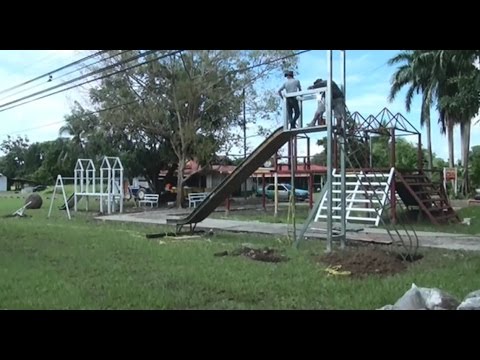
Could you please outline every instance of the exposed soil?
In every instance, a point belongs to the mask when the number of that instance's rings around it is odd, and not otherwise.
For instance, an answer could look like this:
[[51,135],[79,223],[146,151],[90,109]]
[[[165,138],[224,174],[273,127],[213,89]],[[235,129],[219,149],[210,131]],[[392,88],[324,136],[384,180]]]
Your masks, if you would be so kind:
[[256,249],[248,247],[241,247],[230,252],[226,251],[215,253],[214,256],[239,256],[241,255],[250,258],[250,259],[265,262],[271,262],[275,263],[279,262],[288,261],[289,260],[285,255],[279,254],[277,250],[266,247],[260,249]]
[[339,266],[341,271],[349,271],[353,277],[362,277],[370,275],[388,276],[405,271],[410,263],[420,259],[424,256],[418,255],[405,261],[403,256],[397,252],[392,252],[373,246],[357,246],[359,247],[348,248],[342,251],[338,250],[334,252],[320,256],[316,256],[316,260],[324,265],[332,267]]

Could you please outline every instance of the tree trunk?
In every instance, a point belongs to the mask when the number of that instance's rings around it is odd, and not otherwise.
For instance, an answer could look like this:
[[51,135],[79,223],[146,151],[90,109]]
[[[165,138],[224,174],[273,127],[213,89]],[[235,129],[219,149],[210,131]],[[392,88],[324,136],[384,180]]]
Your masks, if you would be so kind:
[[183,159],[179,159],[179,162],[177,170],[177,182],[176,193],[177,191],[176,204],[177,208],[182,208],[183,196],[183,180],[185,164],[185,160]]
[[469,170],[468,172],[469,160],[470,137],[471,123],[471,119],[467,120],[468,121],[460,123],[461,138],[462,164],[464,168],[464,175],[461,190],[463,195],[467,195],[470,193]]
[[428,169],[433,169],[433,154],[432,150],[431,133],[430,111],[430,110],[429,106],[427,110],[426,108],[425,117],[425,123],[427,134],[427,155]]
[[454,125],[452,120],[449,115],[447,118],[447,131],[448,141],[449,161],[449,167],[453,168],[455,166],[454,153],[454,142],[453,135]]

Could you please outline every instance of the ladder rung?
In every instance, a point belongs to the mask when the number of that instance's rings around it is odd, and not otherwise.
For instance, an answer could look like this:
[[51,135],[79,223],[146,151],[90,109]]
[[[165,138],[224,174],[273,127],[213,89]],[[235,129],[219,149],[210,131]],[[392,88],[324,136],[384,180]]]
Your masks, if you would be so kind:
[[[346,219],[349,220],[358,220],[367,221],[376,222],[376,217],[374,218],[359,217],[347,216]],[[336,215],[332,215],[332,219],[341,219],[341,216]],[[318,218],[325,218],[328,216],[324,215],[319,215],[315,221],[317,221]]]
[[[375,193],[378,194],[385,194],[385,191],[381,190],[374,191],[372,190],[346,190],[345,193],[354,194],[366,194],[364,193],[371,194]],[[332,190],[332,193],[340,193],[343,191],[339,190]]]
[[[377,200],[363,199],[346,199],[346,202],[347,204],[352,203],[363,203],[378,202]],[[342,200],[339,198],[332,198],[332,201],[335,202],[339,202]]]
[[[387,184],[387,182],[380,182],[376,181],[378,182],[345,182],[345,186],[386,186]],[[342,183],[340,182],[332,182],[332,185],[335,186],[341,186]]]
[[[346,174],[346,177],[363,178],[383,178],[381,177],[387,178],[391,175],[389,174],[381,173],[383,174]],[[333,174],[333,178],[334,177],[340,178],[341,176],[342,175],[335,173],[337,174]]]
[[[348,208],[347,206],[346,211],[352,211],[369,212],[376,212],[379,210],[375,208]],[[340,210],[343,208],[339,207],[332,207],[332,210]],[[320,211],[325,210],[326,212],[327,208],[326,207],[322,207]]]

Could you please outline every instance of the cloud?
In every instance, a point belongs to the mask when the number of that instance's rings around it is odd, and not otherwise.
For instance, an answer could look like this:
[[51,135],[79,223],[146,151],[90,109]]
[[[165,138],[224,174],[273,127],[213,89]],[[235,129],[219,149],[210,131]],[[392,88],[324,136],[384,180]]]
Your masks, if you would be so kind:
[[347,105],[350,111],[357,111],[363,114],[369,115],[370,114],[376,114],[387,105],[386,97],[384,94],[374,93],[369,93],[358,96],[352,97],[347,98]]
[[[58,130],[62,126],[65,115],[69,113],[72,101],[84,97],[84,93],[76,89],[72,89],[46,98],[10,109],[1,112],[1,119],[0,142],[8,135],[27,135],[32,142],[52,140],[58,137]],[[0,79],[2,79],[2,86],[1,91],[17,85],[65,65],[87,55],[87,51],[69,50],[8,50],[2,52],[0,59]],[[47,82],[47,77],[33,82],[29,84],[7,92],[0,93],[0,106],[6,103],[45,89],[60,82]]]
[[[387,61],[399,52],[395,50],[373,50],[369,51],[361,50],[348,50],[347,55],[346,67],[347,73],[347,105],[350,111],[359,111],[363,116],[376,115],[385,107],[395,114],[399,112],[409,120],[412,124],[422,134],[422,142],[425,148],[427,138],[426,129],[420,127],[420,115],[421,99],[419,95],[415,95],[412,104],[410,113],[406,113],[405,100],[406,88],[401,90],[391,104],[387,99],[391,87],[390,80],[396,68],[387,65]],[[316,50],[303,54],[300,58],[298,78],[305,89],[319,77],[326,78],[327,71],[326,50]],[[439,113],[432,108],[431,116],[432,138],[432,147],[436,155],[444,159],[448,159],[448,149],[446,137],[440,134],[437,122]],[[315,101],[305,102],[303,116],[304,122],[312,117],[316,107]],[[471,126],[471,146],[480,145],[480,124]],[[314,133],[309,135],[311,139],[311,155],[315,154],[321,150],[316,144],[317,139],[323,137],[325,133]],[[339,55],[335,51],[333,59],[334,80],[339,82],[340,68]],[[460,157],[460,135],[458,127],[454,132],[455,154],[456,159]],[[298,153],[306,156],[306,145],[304,141],[299,143]],[[258,146],[264,138],[259,137],[252,139],[251,146]],[[419,140],[415,136],[408,136],[404,138],[414,144]]]
[[[362,83],[363,82],[364,82],[365,77],[361,75],[357,75],[353,74],[355,75],[348,75],[346,76],[346,80],[347,86],[349,86]],[[348,92],[348,89],[347,90]]]
[[2,132],[0,136],[0,140],[5,139],[7,134],[12,135],[27,135],[32,142],[38,142],[55,139],[58,134],[58,130],[62,125],[64,117],[69,111],[69,107],[64,97],[61,94],[47,98],[6,111],[1,114],[5,121],[2,127]]
[[[406,89],[401,90],[394,102],[389,103],[387,99],[390,88],[390,80],[395,68],[386,65],[387,60],[397,54],[398,50],[348,50],[346,59],[347,95],[347,105],[350,111],[358,111],[363,115],[376,114],[386,107],[394,113],[401,112],[422,134],[422,142],[426,145],[426,129],[421,129],[419,124],[421,99],[417,94],[414,98],[411,113],[406,113],[404,102]],[[64,118],[69,112],[74,100],[86,104],[86,89],[75,89],[16,108],[2,112],[0,118],[1,123],[0,142],[10,133],[27,134],[32,142],[56,139]],[[88,55],[91,51],[79,50],[3,50],[0,59],[0,78],[2,82],[0,91],[48,72]],[[326,50],[314,50],[300,56],[298,77],[304,89],[320,77],[327,78],[327,61]],[[432,140],[434,152],[439,156],[446,159],[448,154],[446,137],[440,135],[437,124],[438,114],[432,110]],[[8,93],[0,94],[0,105],[8,101],[28,94],[32,91],[38,91],[56,83],[50,83],[46,82],[32,90],[3,99]],[[316,101],[304,102],[303,115],[304,123],[312,119],[316,106]],[[333,56],[334,80],[340,83],[340,51],[335,51]],[[480,124],[472,126],[471,146],[480,145]],[[324,133],[310,134],[311,155],[321,151],[316,142]],[[272,78],[264,86],[276,90],[285,79],[281,78]],[[455,133],[455,152],[457,159],[460,154],[460,144],[459,129]],[[249,148],[255,148],[264,140],[261,136],[249,139]],[[299,141],[299,154],[306,155],[306,141]],[[255,135],[256,127],[251,127],[246,136]],[[409,137],[409,141],[416,142],[413,137]],[[264,126],[273,126],[260,122]],[[243,148],[237,151],[243,154]],[[36,82],[31,85],[41,84]]]

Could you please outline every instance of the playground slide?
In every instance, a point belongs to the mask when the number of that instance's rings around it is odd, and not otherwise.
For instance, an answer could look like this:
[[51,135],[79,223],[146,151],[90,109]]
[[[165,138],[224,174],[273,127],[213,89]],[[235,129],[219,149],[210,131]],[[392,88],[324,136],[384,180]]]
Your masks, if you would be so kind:
[[230,194],[241,186],[253,172],[263,165],[267,160],[273,156],[278,149],[288,142],[292,135],[296,133],[318,132],[320,127],[312,128],[307,128],[291,130],[284,130],[283,126],[273,133],[253,152],[236,168],[232,174],[224,179],[187,217],[179,219],[167,219],[167,223],[179,225],[194,224],[202,221],[222,203],[226,198]]
[[[73,209],[74,207],[74,197],[75,193],[71,193],[73,194],[69,196],[67,200],[67,203],[69,207],[69,209]],[[59,206],[59,210],[66,210],[66,207],[64,203],[60,208]],[[84,196],[80,196],[77,200],[78,203],[83,197]],[[93,180],[90,180],[88,184],[91,185]]]
[[[74,193],[67,199],[67,203],[69,207],[69,209],[72,209],[74,206],[74,197],[75,193]],[[66,210],[66,207],[64,203],[60,208],[59,206],[59,210]],[[76,201],[81,201],[79,200],[83,197],[78,197],[80,198]]]

